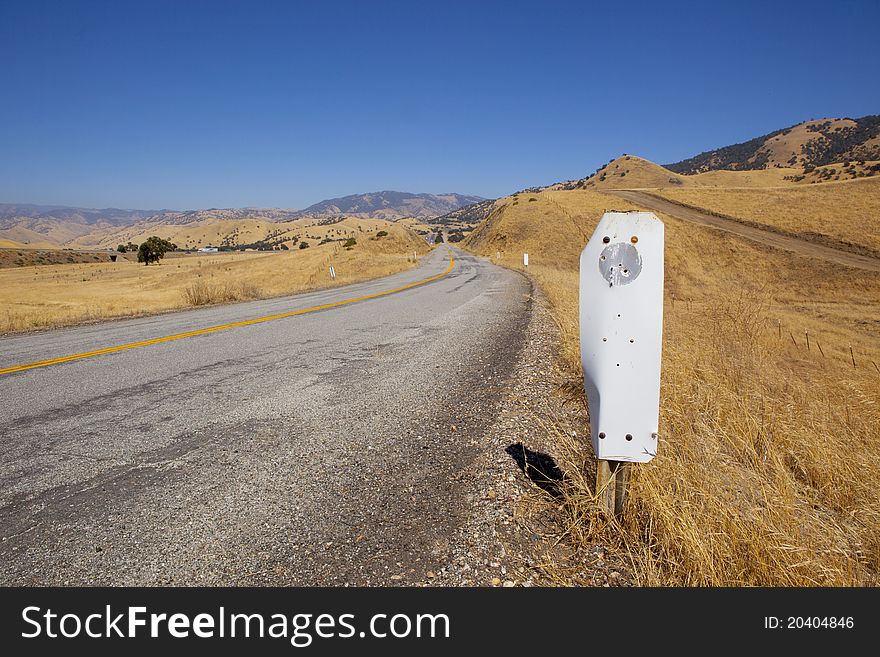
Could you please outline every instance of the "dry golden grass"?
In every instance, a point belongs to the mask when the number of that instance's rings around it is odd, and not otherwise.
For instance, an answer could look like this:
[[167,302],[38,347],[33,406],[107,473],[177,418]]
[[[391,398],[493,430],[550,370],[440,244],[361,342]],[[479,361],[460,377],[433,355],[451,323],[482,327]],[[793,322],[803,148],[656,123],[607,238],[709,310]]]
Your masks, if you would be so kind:
[[757,190],[745,189],[716,189],[692,188],[651,190],[657,195],[670,200],[738,219],[766,225],[791,233],[809,236],[817,235],[880,252],[880,176],[856,180]]
[[626,155],[612,161],[584,183],[586,189],[634,189],[712,187],[732,187],[759,188],[794,185],[794,182],[786,178],[804,173],[800,168],[778,167],[763,170],[741,171],[718,170],[691,175],[678,174],[648,160],[632,155]]
[[[650,463],[634,467],[630,505],[623,524],[616,528],[616,544],[632,563],[636,582],[649,585],[876,585],[880,559],[880,467],[875,456],[880,445],[880,363],[880,275],[832,267],[662,215],[666,228],[666,298],[659,456]],[[548,298],[563,339],[561,359],[576,384],[580,381],[577,320],[578,254],[605,209],[628,209],[626,202],[591,191],[574,190],[521,195],[516,206],[510,198],[464,245],[509,267],[522,268],[522,251],[530,252],[530,271]],[[578,548],[609,537],[609,523],[598,514],[593,498],[591,474],[582,468],[592,449],[559,430],[557,457],[570,478],[565,493],[570,525],[565,529]],[[577,581],[577,574],[557,574],[559,581]],[[849,344],[854,345],[857,368],[850,363]],[[807,352],[804,331],[811,333],[811,349]]]
[[[200,305],[284,295],[317,288],[336,286],[383,276],[414,266],[412,253],[425,254],[429,248],[422,239],[403,228],[390,226],[386,237],[375,239],[375,232],[360,233],[355,248],[347,251],[339,242],[282,252],[252,252],[209,255],[185,255],[171,254],[157,265],[145,266],[132,263],[51,265],[0,270],[0,333],[69,325],[99,319],[147,314]],[[336,281],[330,281],[328,269],[332,263],[337,273]]]
[[251,244],[260,240],[275,240],[291,245],[295,237],[314,243],[326,237],[348,237],[382,229],[387,230],[393,223],[377,219],[346,218],[334,223],[320,225],[318,220],[309,218],[286,222],[275,222],[268,219],[251,218],[234,220],[210,219],[181,224],[149,222],[116,228],[99,230],[78,238],[65,245],[77,248],[104,248],[115,249],[118,244],[132,242],[139,244],[154,234],[183,248],[217,247],[227,245]]
[[677,174],[648,160],[632,155],[626,155],[614,160],[583,183],[583,188],[600,190],[604,189],[685,190],[709,188],[756,190],[776,187],[787,188],[807,186],[812,183],[845,180],[878,175],[872,167],[878,163],[873,161],[837,163],[815,168],[807,174],[801,167],[775,166],[766,169],[737,171],[727,170],[717,170],[689,175]]

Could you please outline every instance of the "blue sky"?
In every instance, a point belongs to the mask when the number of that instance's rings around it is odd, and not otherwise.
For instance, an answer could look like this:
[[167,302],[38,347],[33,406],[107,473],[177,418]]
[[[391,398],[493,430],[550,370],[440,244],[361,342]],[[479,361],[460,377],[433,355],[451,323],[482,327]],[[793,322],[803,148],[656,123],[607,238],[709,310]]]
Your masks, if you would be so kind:
[[455,192],[495,197],[529,186],[582,177],[624,151],[667,163],[812,118],[880,114],[880,50],[876,49],[880,2],[556,2],[193,2],[56,2],[3,0],[0,4],[0,200],[95,207],[190,208],[258,206],[304,207],[324,198],[385,189],[419,192]]

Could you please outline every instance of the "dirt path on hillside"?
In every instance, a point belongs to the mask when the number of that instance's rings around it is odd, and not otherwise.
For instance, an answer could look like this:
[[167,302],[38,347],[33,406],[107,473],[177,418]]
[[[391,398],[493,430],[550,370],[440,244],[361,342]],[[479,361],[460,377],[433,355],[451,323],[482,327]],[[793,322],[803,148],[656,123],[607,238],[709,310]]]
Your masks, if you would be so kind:
[[803,256],[822,259],[845,266],[880,272],[880,259],[847,251],[816,243],[788,234],[779,233],[769,229],[764,229],[732,219],[723,217],[689,207],[658,197],[646,192],[630,190],[603,190],[603,193],[613,195],[652,210],[668,214],[676,218],[723,230],[766,245],[786,250]]

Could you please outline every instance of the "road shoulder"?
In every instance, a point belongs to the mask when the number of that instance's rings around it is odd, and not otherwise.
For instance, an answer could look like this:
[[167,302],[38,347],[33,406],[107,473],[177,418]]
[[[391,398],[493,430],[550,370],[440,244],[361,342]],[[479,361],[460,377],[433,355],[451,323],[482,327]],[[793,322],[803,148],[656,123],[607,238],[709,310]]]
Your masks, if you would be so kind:
[[449,561],[427,582],[435,586],[490,586],[519,587],[569,585],[592,586],[628,585],[630,578],[624,561],[599,540],[575,548],[566,536],[571,514],[558,488],[566,484],[565,466],[556,461],[563,449],[555,437],[564,430],[590,454],[588,415],[579,378],[559,366],[560,337],[544,297],[532,280],[531,312],[523,347],[496,406],[496,416],[487,426],[482,454],[471,466],[477,491],[473,511],[452,542]]

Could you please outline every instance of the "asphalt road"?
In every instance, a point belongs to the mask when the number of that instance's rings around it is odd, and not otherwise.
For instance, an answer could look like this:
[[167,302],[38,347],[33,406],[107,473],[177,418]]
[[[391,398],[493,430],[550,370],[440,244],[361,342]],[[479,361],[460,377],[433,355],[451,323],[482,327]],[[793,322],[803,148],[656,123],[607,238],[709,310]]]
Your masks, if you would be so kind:
[[[447,559],[452,533],[469,515],[471,488],[461,474],[486,446],[482,440],[503,382],[519,356],[529,315],[530,289],[526,278],[456,250],[453,272],[424,285],[352,304],[0,376],[0,584],[226,585],[247,584],[317,585],[414,583]],[[367,283],[300,295],[0,339],[0,369],[368,295],[440,274],[448,267],[447,247],[435,250],[417,269]]]

